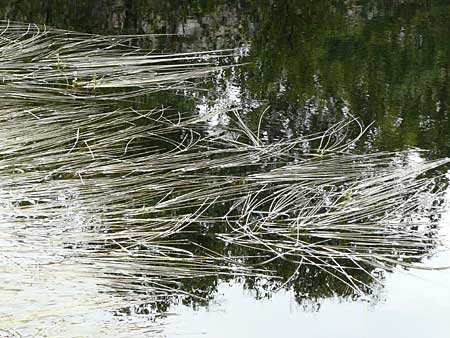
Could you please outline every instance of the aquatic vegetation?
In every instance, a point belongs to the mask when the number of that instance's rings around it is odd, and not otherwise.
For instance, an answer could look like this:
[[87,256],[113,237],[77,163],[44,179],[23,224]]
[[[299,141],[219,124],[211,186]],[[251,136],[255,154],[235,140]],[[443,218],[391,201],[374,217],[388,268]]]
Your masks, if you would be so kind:
[[[389,153],[358,154],[351,149],[367,130],[351,116],[319,134],[270,142],[263,141],[258,130],[250,130],[239,111],[183,114],[163,108],[135,109],[132,98],[161,90],[183,90],[194,85],[191,80],[214,72],[220,67],[207,61],[223,55],[219,52],[156,56],[125,44],[134,37],[111,38],[40,28],[36,26],[5,22],[0,37],[1,108],[0,173],[1,274],[7,282],[0,287],[0,328],[34,334],[54,320],[62,325],[61,332],[51,332],[53,336],[64,335],[80,326],[95,328],[100,317],[123,312],[127,308],[150,304],[155,311],[181,300],[207,302],[209,296],[200,281],[214,285],[218,279],[240,278],[252,282],[258,279],[277,280],[276,288],[292,287],[310,269],[332,278],[345,287],[339,294],[366,297],[376,288],[376,272],[403,267],[425,268],[420,262],[439,246],[434,227],[442,200],[439,192],[443,184],[437,175],[432,179],[425,175],[450,160],[424,160],[418,150]],[[145,319],[124,323],[113,316],[104,321],[104,336],[113,330],[117,336],[148,331]],[[208,134],[205,127],[212,115],[227,113],[233,123],[218,134]],[[280,272],[283,264],[290,264],[289,274]],[[353,137],[347,136],[356,128],[359,132]]]
[[154,52],[144,51],[137,47],[133,47],[133,40],[138,37],[126,36],[103,36],[84,34],[42,27],[37,25],[0,21],[0,76],[1,80],[0,93],[1,100],[54,100],[63,101],[84,100],[122,100],[166,89],[181,89],[192,88],[194,78],[202,77],[215,71],[218,58],[226,56],[226,51],[219,51],[188,53],[169,55]]

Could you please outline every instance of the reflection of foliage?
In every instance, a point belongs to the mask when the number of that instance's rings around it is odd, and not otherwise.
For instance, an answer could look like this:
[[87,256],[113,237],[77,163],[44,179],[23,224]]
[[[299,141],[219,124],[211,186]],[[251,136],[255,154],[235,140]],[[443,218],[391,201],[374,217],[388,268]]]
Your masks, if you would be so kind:
[[[53,285],[78,277],[99,287],[101,296],[115,295],[123,312],[130,302],[135,304],[134,312],[143,314],[167,310],[175,300],[195,306],[207,305],[222,281],[238,280],[262,298],[279,289],[291,289],[300,303],[336,296],[345,298],[375,295],[378,268],[390,269],[419,262],[435,247],[434,232],[427,216],[435,211],[433,206],[420,208],[433,197],[425,180],[416,180],[416,176],[445,162],[423,162],[416,152],[357,156],[344,153],[354,145],[347,144],[342,119],[349,111],[367,121],[377,120],[377,133],[372,134],[369,146],[383,149],[402,148],[405,144],[448,149],[448,45],[436,41],[448,41],[447,14],[438,11],[443,5],[393,3],[386,9],[370,3],[362,7],[327,1],[304,2],[288,0],[267,2],[253,1],[220,2],[198,1],[118,1],[105,11],[100,29],[110,32],[144,30],[143,23],[153,14],[151,30],[175,33],[180,21],[216,15],[234,3],[244,10],[231,24],[242,23],[237,31],[231,28],[223,34],[243,34],[251,46],[245,59],[255,63],[227,73],[215,83],[233,81],[241,92],[242,102],[263,101],[272,106],[262,126],[267,136],[259,140],[237,113],[229,115],[230,125],[219,135],[208,135],[203,128],[209,124],[207,117],[187,116],[197,100],[160,92],[135,99],[133,109],[128,109],[128,101],[103,106],[50,103],[45,99],[26,105],[20,99],[11,100],[11,91],[5,87],[2,123],[6,141],[1,154],[3,186],[14,207],[9,223],[24,225],[6,229],[7,241],[26,238],[34,248],[21,247],[17,255],[28,260],[36,246],[45,252],[42,270],[54,277],[53,266],[66,265]],[[43,15],[36,2],[29,1],[7,8],[7,16],[62,25],[53,2],[46,2]],[[163,49],[188,49],[205,30],[205,20],[198,25],[191,22],[193,37],[162,37]],[[96,1],[93,7],[78,1],[76,17],[69,15],[69,28],[82,25],[77,15],[91,15],[109,1]],[[260,112],[247,110],[251,126],[257,130]],[[141,110],[163,104],[175,106],[175,115],[162,110]],[[324,129],[334,125],[326,136],[304,137],[310,132]],[[323,142],[332,146],[311,153],[309,147]],[[206,27],[221,30],[226,21]],[[99,28],[84,26],[87,31]]]
[[273,115],[267,115],[267,128],[275,138],[276,133],[298,134],[323,129],[332,122],[337,121],[347,109],[367,122],[378,121],[373,135],[372,146],[381,149],[399,149],[409,145],[432,149],[439,154],[448,153],[449,107],[449,48],[448,5],[445,1],[424,2],[394,1],[388,5],[377,1],[296,1],[292,0],[274,1],[193,1],[172,0],[163,2],[147,0],[125,1],[98,0],[93,2],[44,1],[7,1],[0,9],[1,14],[17,20],[26,20],[82,30],[100,32],[114,32],[113,17],[122,18],[121,30],[125,32],[152,33],[177,33],[180,26],[187,25],[193,28],[182,28],[180,32],[188,32],[188,36],[163,38],[161,47],[176,50],[215,48],[218,40],[223,40],[222,46],[235,47],[242,42],[249,42],[251,47],[246,61],[255,62],[232,78],[242,92],[242,99],[256,99],[269,102]]
[[[256,60],[257,64],[243,84],[249,87],[249,95],[256,95],[260,99],[268,99],[274,109],[289,117],[291,130],[297,131],[305,119],[313,118],[313,125],[307,127],[313,130],[328,120],[334,121],[336,112],[348,105],[353,112],[368,122],[375,120],[380,131],[374,145],[381,148],[400,148],[403,144],[416,145],[441,151],[435,144],[445,145],[448,138],[448,107],[449,103],[448,88],[449,64],[444,55],[449,55],[449,45],[441,41],[449,41],[449,28],[443,22],[448,21],[446,6],[443,2],[430,4],[416,3],[394,3],[386,8],[378,8],[376,4],[353,8],[346,5],[334,5],[327,1],[302,2],[294,1],[282,1],[273,6],[257,6],[256,19],[258,31],[254,38],[249,58]],[[280,93],[280,86],[286,91]],[[318,112],[312,114],[311,108]]]
[[[144,294],[157,300],[179,293],[188,295],[184,302],[205,305],[220,280],[243,274],[248,286],[257,288],[257,280],[267,279],[269,288],[297,287],[298,295],[309,294],[315,298],[337,295],[345,297],[370,293],[373,267],[387,268],[419,261],[435,244],[430,232],[422,228],[430,223],[416,218],[427,214],[429,208],[421,209],[429,190],[426,181],[416,180],[416,176],[440,165],[446,161],[414,163],[414,153],[361,155],[342,154],[353,143],[340,138],[340,133],[330,130],[325,134],[270,144],[263,143],[243,125],[233,130],[241,136],[235,139],[203,135],[201,129],[206,120],[166,115],[162,120],[160,111],[140,113],[133,110],[117,110],[111,113],[102,113],[92,106],[78,107],[60,105],[44,107],[30,116],[27,107],[9,109],[15,120],[5,117],[3,132],[13,141],[3,149],[2,168],[16,171],[23,183],[16,187],[15,180],[5,181],[4,188],[17,198],[18,216],[34,215],[43,221],[61,215],[61,196],[73,203],[69,215],[86,215],[80,226],[73,228],[72,221],[63,219],[57,231],[42,226],[42,235],[34,234],[37,245],[48,236],[64,247],[67,255],[88,265],[106,281],[101,283],[121,294]],[[301,145],[312,140],[322,140],[319,154],[303,153]],[[302,290],[302,285],[306,287],[311,276],[316,280],[311,290]],[[78,125],[75,147],[71,146],[74,127]],[[338,131],[349,125],[345,121],[335,127]],[[22,130],[18,131],[13,125],[22,121]],[[96,120],[85,121],[88,116],[97,116]],[[411,230],[412,225],[421,228],[419,232]],[[37,115],[42,124],[33,123]],[[18,132],[26,134],[20,138],[15,136]],[[316,284],[323,279],[327,286]],[[89,137],[89,146],[82,144]],[[69,190],[76,198],[66,195]],[[410,215],[411,220],[399,219]]]

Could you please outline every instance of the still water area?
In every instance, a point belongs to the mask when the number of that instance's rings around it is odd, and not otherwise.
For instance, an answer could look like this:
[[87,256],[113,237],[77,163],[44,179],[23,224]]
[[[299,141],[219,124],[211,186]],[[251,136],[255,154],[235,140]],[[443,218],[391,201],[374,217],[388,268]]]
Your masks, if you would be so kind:
[[[103,101],[58,101],[61,91],[51,91],[53,99],[41,98],[48,94],[43,90],[27,101],[17,92],[32,93],[26,86],[0,91],[0,230],[0,277],[0,337],[182,337],[241,338],[303,337],[326,338],[423,337],[450,338],[450,251],[450,170],[444,159],[450,156],[450,1],[209,0],[168,0],[0,1],[0,19],[83,33],[127,37],[127,47],[166,54],[222,51],[211,62],[215,68],[181,86],[164,77],[172,87],[114,101],[115,87]],[[324,151],[315,153],[321,162],[303,162],[303,153],[326,146],[344,150],[329,155]],[[134,113],[147,111],[158,127],[151,127]],[[175,70],[185,71],[183,62],[209,62],[204,53],[196,60],[181,60]],[[66,82],[76,92],[83,70]],[[415,185],[403,177],[421,168]],[[203,118],[199,127],[192,132],[187,121]],[[247,164],[238,165],[222,162],[224,155]],[[21,128],[31,141],[20,148]],[[19,99],[30,113],[16,114]],[[64,58],[51,71],[65,72]],[[3,78],[6,70],[15,65],[5,62],[0,68]],[[329,130],[329,138],[307,138]],[[110,122],[115,113],[122,118],[113,126]],[[306,214],[293,222],[293,211]],[[386,193],[375,208],[371,201]],[[64,110],[64,117],[56,122],[56,112]],[[124,165],[119,167],[113,158],[118,155]],[[178,152],[185,142],[190,145],[185,152]],[[233,152],[225,152],[229,139]],[[140,81],[139,74],[126,80]],[[360,221],[363,225],[346,230]],[[245,137],[237,137],[239,127]]]

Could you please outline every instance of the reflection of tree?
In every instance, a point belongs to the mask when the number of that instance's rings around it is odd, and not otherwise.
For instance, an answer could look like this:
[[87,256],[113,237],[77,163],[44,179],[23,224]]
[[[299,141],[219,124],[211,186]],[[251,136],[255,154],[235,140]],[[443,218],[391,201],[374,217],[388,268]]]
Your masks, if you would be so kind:
[[[382,149],[401,148],[405,145],[417,145],[443,153],[448,151],[449,127],[448,113],[449,99],[449,39],[448,12],[443,1],[431,4],[394,2],[384,8],[371,1],[359,8],[348,2],[279,0],[275,1],[237,1],[231,5],[222,2],[180,1],[102,1],[73,3],[68,1],[26,2],[11,3],[1,13],[17,20],[44,22],[57,26],[95,32],[141,32],[188,33],[188,37],[169,37],[161,39],[161,49],[210,48],[239,45],[242,39],[250,44],[248,55],[243,59],[254,63],[224,75],[216,84],[231,80],[241,92],[242,102],[251,102],[255,99],[270,104],[272,113],[267,113],[264,129],[268,131],[268,140],[279,139],[287,135],[294,137],[325,129],[349,111],[367,122],[377,121],[369,146]],[[225,203],[209,208],[203,219],[194,222],[183,232],[167,237],[167,241],[183,239],[185,243],[173,247],[203,258],[199,267],[196,261],[161,249],[165,242],[146,246],[144,241],[124,264],[124,272],[112,272],[107,259],[124,250],[123,244],[115,236],[106,244],[99,240],[89,250],[98,250],[99,256],[91,261],[108,271],[104,279],[116,294],[123,295],[155,292],[156,301],[151,304],[159,311],[166,311],[173,300],[170,296],[184,293],[182,301],[193,306],[206,305],[214,295],[220,282],[237,278],[258,297],[270,296],[271,292],[280,288],[292,289],[298,301],[302,302],[336,296],[346,298],[372,294],[377,291],[372,274],[378,272],[374,264],[333,257],[358,284],[360,292],[319,265],[331,264],[332,259],[311,260],[310,264],[299,264],[299,255],[285,255],[273,260],[274,250],[267,252],[265,244],[292,237],[284,214],[273,221],[256,222],[256,230],[268,224],[279,233],[257,237],[264,243],[256,246],[241,240],[250,234],[243,231],[227,242],[221,236],[228,231],[222,218],[232,206]],[[101,230],[110,235],[128,229],[122,225],[134,217],[150,228],[170,228],[170,220],[196,212],[176,204],[172,213],[156,215],[169,219],[166,223],[146,222],[156,214],[139,211],[159,201],[178,186],[167,185],[162,191],[133,191],[134,187],[163,184],[167,178],[175,180],[182,188],[177,197],[196,189],[207,191],[208,185],[232,190],[243,183],[242,177],[229,179],[233,184],[206,180],[201,175],[209,172],[208,166],[203,167],[198,177],[160,176],[157,181],[148,174],[127,176],[131,170],[128,166],[125,173],[119,170],[114,174],[126,176],[131,183],[123,190],[98,175],[93,166],[92,173],[86,173],[85,209],[99,214],[106,227],[92,225],[91,232]],[[161,92],[150,97],[140,98],[138,103],[153,108],[161,104],[175,106],[175,111],[190,112],[193,108],[193,101]],[[186,269],[193,269],[173,282],[170,274],[160,296],[151,282],[164,280],[157,268]],[[392,252],[390,257],[416,263],[433,248],[431,241],[401,257]],[[327,246],[352,248],[354,241],[330,236]],[[59,177],[62,186],[79,183],[74,169]],[[222,257],[232,257],[233,264],[255,268],[255,272],[234,274],[229,261]],[[173,259],[170,264],[163,260],[145,262],[156,249]],[[306,233],[301,235],[305,243],[316,244],[320,237]],[[240,171],[214,171],[217,176],[243,176]],[[165,135],[180,142],[186,134],[170,131]],[[247,117],[252,125],[258,125],[259,114],[249,112]],[[135,141],[129,149],[131,155],[139,154],[141,144]],[[166,159],[147,162],[149,169],[164,164]],[[56,197],[61,188],[50,185],[54,190],[44,190],[44,196],[51,191]],[[114,149],[114,155],[119,157],[125,147],[121,144]],[[135,118],[136,126],[145,127],[143,122]],[[91,144],[95,152],[101,142]],[[392,267],[396,262],[389,262],[383,268]],[[408,228],[405,232],[414,234],[415,229]],[[146,236],[159,235],[147,230]],[[82,154],[84,161],[90,161],[90,157]],[[142,163],[131,164],[141,169]],[[350,200],[345,191],[340,194]],[[126,291],[121,278],[127,282]],[[154,199],[146,194],[156,194]],[[110,194],[117,190],[122,194]]]
[[[352,155],[333,151],[349,149],[338,133],[318,137],[328,146],[313,154],[304,154],[301,146],[307,139],[290,140],[285,143],[251,143],[252,134],[235,120],[234,132],[240,136],[234,140],[202,133],[203,121],[169,114],[161,118],[161,111],[140,113],[129,108],[106,113],[98,107],[61,105],[34,110],[34,117],[21,101],[20,106],[10,110],[15,119],[5,118],[2,122],[4,134],[12,141],[4,150],[2,161],[4,181],[2,188],[7,190],[15,207],[11,213],[12,223],[24,221],[24,239],[31,247],[46,248],[46,268],[60,265],[59,257],[64,257],[65,270],[96,285],[103,295],[114,295],[123,304],[136,304],[138,312],[167,310],[173,302],[180,301],[195,307],[206,305],[214,297],[221,282],[237,279],[258,297],[268,297],[278,289],[293,290],[297,300],[303,304],[331,297],[350,298],[375,297],[379,281],[373,274],[376,268],[389,269],[418,262],[434,248],[435,242],[428,215],[432,213],[422,199],[423,195],[433,198],[426,181],[415,180],[415,176],[445,162],[410,163],[419,155],[407,152],[394,157],[388,154]],[[34,230],[31,237],[26,231],[29,224],[26,217],[32,217]],[[77,146],[70,152],[77,127]],[[35,124],[35,116],[50,123]],[[19,132],[16,126],[18,120],[23,126]],[[10,178],[10,169],[19,176]]]
[[[446,143],[448,126],[448,62],[444,56],[449,54],[449,45],[440,41],[449,41],[449,29],[445,23],[446,5],[435,3],[431,5],[394,3],[386,8],[377,9],[374,5],[360,8],[358,17],[348,17],[350,7],[319,1],[308,3],[292,1],[283,1],[274,6],[258,6],[254,17],[258,27],[249,58],[257,61],[246,82],[242,82],[244,88],[248,88],[248,93],[262,100],[267,99],[273,108],[289,119],[289,129],[296,132],[306,129],[313,130],[340,115],[342,109],[348,106],[353,114],[360,116],[367,122],[376,121],[379,133],[374,141],[374,146],[384,149],[400,148],[405,144],[436,149]],[[311,125],[303,125],[308,120],[312,120]]]
[[16,21],[44,24],[62,28],[86,32],[94,32],[98,33],[103,32],[121,32],[126,19],[126,1],[122,0],[103,0],[81,1],[74,2],[69,0],[58,1],[52,0],[47,0],[43,1],[3,1],[0,11],[2,17],[12,19]]
[[448,6],[444,0],[431,3],[394,1],[388,5],[375,1],[354,2],[306,1],[216,1],[212,2],[192,1],[102,1],[92,3],[61,1],[45,1],[8,2],[0,8],[2,15],[18,20],[41,22],[61,27],[94,32],[187,33],[185,37],[162,38],[162,48],[189,50],[239,46],[243,41],[251,45],[247,60],[255,63],[245,68],[231,80],[240,88],[243,101],[256,99],[267,102],[272,108],[273,114],[267,116],[266,122],[270,135],[281,134],[288,135],[323,129],[348,110],[368,122],[377,121],[375,132],[372,136],[371,146],[382,149],[401,148],[405,145],[420,146],[444,155],[448,150],[449,106],[449,47]]
[[[318,303],[324,298],[333,297],[356,299],[362,296],[370,299],[378,297],[377,291],[381,286],[380,269],[394,269],[397,265],[406,266],[420,262],[434,247],[434,232],[424,210],[418,210],[418,214],[409,214],[407,219],[404,210],[417,210],[417,204],[424,203],[422,199],[417,200],[415,196],[396,196],[404,182],[399,185],[390,179],[385,183],[378,181],[374,188],[361,179],[364,190],[352,187],[361,194],[329,196],[320,196],[321,200],[337,199],[330,210],[325,206],[317,210],[317,214],[307,216],[301,228],[292,228],[291,214],[308,209],[296,199],[286,207],[287,211],[275,216],[270,210],[276,200],[277,188],[266,191],[268,195],[258,193],[253,196],[258,204],[267,197],[267,205],[253,213],[260,215],[264,213],[272,214],[271,219],[255,218],[248,223],[240,220],[248,216],[239,209],[236,215],[229,210],[236,209],[236,204],[217,203],[179,232],[175,232],[166,239],[169,243],[180,243],[179,249],[186,250],[196,257],[210,257],[214,263],[205,270],[197,270],[193,265],[194,276],[177,278],[177,286],[152,306],[156,309],[167,309],[172,301],[182,295],[182,301],[195,307],[206,304],[214,297],[219,283],[237,278],[259,298],[268,297],[278,289],[293,290],[296,298],[301,304]],[[205,182],[196,181],[191,189],[186,187],[172,198],[175,204],[170,207],[169,217],[164,218],[165,214],[144,214],[136,208],[136,216],[151,224],[145,225],[152,229],[153,219],[166,219],[170,229],[170,217],[177,219],[196,213],[195,209],[183,207],[183,197],[190,195],[190,191],[204,191],[203,196],[188,200],[196,205],[208,200],[206,186],[216,184],[212,176],[205,176]],[[374,203],[384,205],[366,209],[357,201],[374,195],[372,189],[377,190],[382,183],[396,194],[388,193],[384,199],[377,199]],[[151,276],[137,274],[134,286],[138,290],[143,289],[138,280],[144,281]],[[119,229],[132,237],[134,229],[130,228]],[[146,267],[136,262],[137,270],[145,271]],[[384,168],[374,165],[372,170],[377,173]],[[323,203],[318,199],[310,201],[313,206]],[[397,217],[393,214],[400,204],[402,208]],[[233,224],[223,221],[224,214],[231,219]],[[253,268],[245,273],[240,272],[240,267]],[[113,245],[109,249],[121,251],[122,247]],[[218,176],[231,175],[226,171],[219,171]],[[286,185],[282,185],[284,193],[279,197],[286,198]],[[224,194],[229,187],[221,183]],[[308,200],[308,193],[298,198]],[[179,268],[187,268],[180,260]],[[386,171],[392,174],[394,168],[390,167]],[[418,217],[426,217],[420,221],[413,221]],[[342,219],[338,216],[341,212],[346,213]],[[140,181],[145,182],[148,178],[142,176]],[[300,242],[296,243],[294,237],[300,237]],[[140,204],[140,198],[135,198],[136,204]],[[332,224],[337,215],[339,222]],[[178,268],[176,260],[172,267]],[[240,193],[236,191],[236,200]],[[181,202],[174,201],[181,197]],[[145,245],[142,249],[145,255]]]

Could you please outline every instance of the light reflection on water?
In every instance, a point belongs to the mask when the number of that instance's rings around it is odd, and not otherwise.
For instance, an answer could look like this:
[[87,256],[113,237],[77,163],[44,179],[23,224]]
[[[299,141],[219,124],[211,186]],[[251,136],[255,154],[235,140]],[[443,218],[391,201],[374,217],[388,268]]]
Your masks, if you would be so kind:
[[[263,338],[284,337],[303,337],[326,338],[335,337],[358,338],[393,337],[420,337],[449,338],[450,322],[447,315],[450,311],[450,269],[434,271],[426,270],[400,271],[386,275],[384,285],[376,296],[369,301],[345,301],[337,298],[321,299],[320,304],[314,303],[299,305],[295,300],[291,291],[281,291],[264,300],[257,300],[252,293],[244,290],[237,284],[220,284],[216,301],[205,308],[194,311],[180,305],[172,311],[179,314],[164,321],[167,325],[163,332],[166,337],[179,336],[185,338],[207,337],[222,338],[234,337],[238,338],[253,337]],[[439,233],[445,245],[450,246],[450,207],[442,215]],[[438,267],[450,267],[450,252],[444,251],[437,254],[427,261],[427,265]],[[450,186],[446,192],[446,200],[450,202]]]
[[[450,312],[450,303],[446,300],[450,299],[450,271],[430,272],[421,271],[413,276],[405,273],[397,273],[388,277],[386,281],[386,286],[382,293],[382,300],[376,304],[361,301],[353,302],[341,302],[335,298],[322,301],[319,311],[306,311],[295,302],[289,292],[281,292],[275,295],[269,300],[260,301],[249,295],[245,294],[240,286],[223,285],[220,289],[223,301],[196,312],[183,308],[177,309],[179,314],[167,321],[166,337],[180,336],[188,338],[201,337],[225,338],[230,337],[257,337],[261,338],[284,337],[345,337],[349,338],[390,337],[423,337],[446,338],[450,327],[446,314]],[[447,264],[450,257],[445,257]]]
[[[100,275],[90,266],[96,262],[95,254],[90,257],[89,252],[66,244],[88,235],[88,224],[95,221],[93,216],[79,206],[77,190],[65,187],[65,191],[72,198],[59,195],[47,198],[47,203],[53,206],[50,218],[34,219],[31,213],[33,209],[16,207],[14,202],[29,201],[26,194],[17,193],[18,197],[10,204],[5,194],[0,212],[2,235],[0,242],[3,258],[0,262],[0,272],[3,282],[0,286],[0,329],[16,329],[24,336],[79,337],[127,337],[132,331],[134,336],[145,334],[165,337],[180,336],[247,337],[257,334],[262,337],[272,337],[284,329],[286,334],[294,332],[301,322],[302,331],[325,338],[330,331],[345,335],[347,330],[359,338],[373,326],[390,318],[392,313],[399,312],[399,319],[394,324],[400,327],[412,318],[419,327],[422,323],[415,317],[421,317],[423,308],[431,309],[446,313],[449,304],[441,301],[449,296],[449,271],[429,271],[397,272],[386,276],[386,280],[370,294],[366,302],[343,295],[330,296],[328,291],[310,298],[306,296],[302,303],[298,304],[293,291],[266,292],[267,299],[258,299],[265,290],[257,287],[248,289],[237,281],[227,282],[219,279],[217,291],[212,286],[210,301],[193,311],[191,307],[173,304],[168,308],[168,312],[144,314],[123,311],[123,309],[146,301],[138,296],[128,298],[119,292],[115,293],[105,280],[113,279],[115,265],[103,265],[109,274]],[[427,266],[449,266],[450,258],[447,251],[423,263]],[[440,236],[450,238],[449,226],[450,210],[446,210],[440,221]],[[427,311],[428,323],[435,323],[436,330],[445,325],[444,318]],[[418,164],[423,161],[414,151],[408,155],[408,162]],[[140,273],[139,262],[133,262],[131,257],[131,264],[136,265],[136,270],[130,270],[130,275]],[[326,286],[332,292],[340,286],[335,284]],[[450,200],[450,188],[446,188],[446,198]],[[265,329],[265,323],[276,323]],[[321,325],[324,321],[328,323],[324,329]],[[393,166],[400,165],[394,161]],[[351,324],[357,319],[357,324]]]
[[[215,96],[193,108],[205,114],[210,111],[238,107],[247,113],[249,120],[258,116],[251,111],[271,106],[262,135],[268,138],[321,130],[342,113],[349,112],[375,123],[365,149],[399,149],[408,145],[432,149],[441,157],[448,156],[448,75],[446,27],[447,18],[446,3],[433,9],[403,10],[403,1],[381,6],[370,5],[366,15],[358,10],[337,10],[326,1],[316,1],[305,5],[304,13],[322,10],[328,14],[313,17],[291,8],[292,19],[284,20],[283,4],[295,7],[301,2],[283,1],[276,7],[255,5],[257,10],[237,10],[232,6],[225,6],[224,20],[215,28],[219,11],[192,15],[194,6],[188,7],[186,20],[173,25],[175,32],[188,34],[187,42],[171,41],[175,49],[192,49],[236,46],[243,43],[250,46],[243,59],[257,64],[217,79]],[[39,253],[24,246],[23,241],[4,230],[0,240],[2,263],[0,267],[0,329],[27,327],[21,334],[28,336],[35,334],[54,336],[92,336],[95,330],[95,337],[128,337],[131,329],[142,336],[221,337],[371,337],[391,337],[395,332],[398,337],[448,337],[450,305],[450,271],[404,271],[386,275],[383,285],[369,302],[344,300],[337,297],[297,304],[291,291],[279,291],[269,299],[257,300],[253,291],[243,290],[242,284],[221,282],[214,300],[207,306],[194,310],[180,304],[169,309],[176,315],[156,319],[151,316],[117,316],[110,309],[120,309],[122,305],[99,287],[96,277],[80,279],[84,266],[67,260],[66,265],[46,266],[41,264],[55,259],[42,249]],[[110,6],[101,6],[98,0],[92,10],[104,12],[105,20],[124,20],[119,24],[113,23],[114,32],[120,27],[147,33],[158,29],[170,31],[171,22],[162,22],[184,5],[174,0],[167,16],[151,16],[163,2],[157,1],[135,2],[136,22],[121,13],[109,16]],[[38,21],[43,17],[61,29],[68,13],[60,13],[62,19],[54,12],[65,11],[56,6],[47,10],[55,15],[50,16],[35,9],[42,7],[40,1],[27,1],[31,9],[29,14],[25,5],[17,5],[18,18]],[[450,266],[449,253],[439,253],[425,263],[434,266]],[[450,243],[450,210],[441,219],[440,235]],[[212,134],[228,123],[227,115],[223,115],[208,126]],[[62,301],[66,308],[65,319],[54,316],[53,307]],[[100,25],[96,18],[86,24],[95,31],[111,28],[109,24]],[[82,29],[86,28],[84,20],[70,19],[71,28]],[[52,325],[35,318],[50,313]],[[355,23],[341,32],[341,25],[346,19]],[[14,13],[14,4],[2,12],[5,16]],[[168,103],[176,109],[192,111],[184,106],[179,109],[173,101]],[[9,263],[19,256],[22,266]],[[20,286],[25,292],[17,292],[18,281],[23,281]],[[10,224],[2,222],[1,229],[6,230]],[[390,5],[395,14],[389,15]]]

